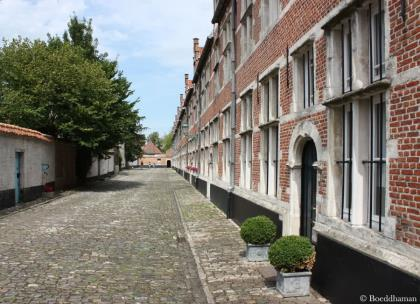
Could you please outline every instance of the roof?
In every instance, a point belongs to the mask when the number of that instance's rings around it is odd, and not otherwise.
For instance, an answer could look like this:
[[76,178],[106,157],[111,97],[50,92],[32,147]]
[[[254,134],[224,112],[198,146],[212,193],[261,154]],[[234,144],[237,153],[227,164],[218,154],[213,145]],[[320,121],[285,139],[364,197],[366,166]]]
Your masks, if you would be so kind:
[[204,66],[208,56],[210,53],[212,47],[213,41],[214,40],[213,36],[209,36],[208,38],[207,36],[206,42],[201,53],[201,55],[197,65],[193,79],[193,83],[197,83],[198,79],[199,79],[199,75],[201,72]]
[[35,130],[25,128],[14,125],[2,123],[0,123],[0,134],[4,134],[8,135],[26,137],[36,139],[47,142],[52,142],[52,137],[49,136]]
[[143,150],[143,154],[148,155],[162,154],[162,151],[152,142],[148,142],[144,145]]
[[229,1],[227,0],[219,0],[215,9],[214,16],[213,14],[212,22],[213,24],[218,23],[220,22],[227,7],[229,3]]
[[172,158],[172,157],[174,153],[172,148],[170,148],[170,149],[166,151],[166,155],[168,158]]

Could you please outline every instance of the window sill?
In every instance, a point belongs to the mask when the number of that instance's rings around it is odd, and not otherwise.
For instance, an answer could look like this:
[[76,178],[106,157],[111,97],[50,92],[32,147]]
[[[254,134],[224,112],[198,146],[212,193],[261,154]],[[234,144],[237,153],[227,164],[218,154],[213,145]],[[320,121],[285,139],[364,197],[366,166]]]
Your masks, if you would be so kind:
[[269,122],[265,122],[259,125],[258,127],[261,129],[269,128],[270,127],[275,125],[279,123],[279,120],[277,119],[273,119],[275,120],[270,120]]
[[241,16],[240,21],[240,23],[243,23],[247,16],[252,12],[253,5],[252,1],[245,10]]
[[239,135],[242,135],[240,136],[250,133],[252,133],[253,130],[251,129],[247,129],[245,130],[244,130],[240,132],[239,131]]
[[223,53],[225,56],[228,49],[229,49],[232,43],[231,41],[228,41],[225,46],[222,53]]
[[388,88],[390,88],[389,87],[391,83],[389,79],[383,79],[372,83],[365,87],[357,90],[345,93],[336,97],[334,97],[324,102],[323,101],[323,105],[328,106],[339,106],[353,98],[358,97],[362,97],[366,96],[366,97],[373,94],[378,93]]

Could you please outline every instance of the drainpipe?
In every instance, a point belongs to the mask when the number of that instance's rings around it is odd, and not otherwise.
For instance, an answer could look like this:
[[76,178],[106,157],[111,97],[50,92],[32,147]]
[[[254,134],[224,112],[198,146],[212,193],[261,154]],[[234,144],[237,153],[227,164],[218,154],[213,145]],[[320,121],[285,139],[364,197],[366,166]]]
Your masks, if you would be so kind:
[[202,87],[201,78],[198,82],[198,122],[197,131],[196,133],[198,137],[198,145],[197,149],[198,155],[198,160],[197,167],[198,169],[197,176],[199,176],[201,171],[201,115],[202,111],[201,106],[201,85]]
[[230,179],[228,195],[228,208],[227,217],[230,218],[231,216],[231,210],[232,192],[235,186],[235,155],[236,151],[235,145],[236,123],[236,89],[236,76],[235,72],[236,68],[236,41],[235,37],[236,27],[236,0],[231,0],[231,10],[230,21],[232,29],[232,48],[231,52],[232,56],[231,82],[231,107],[230,105],[231,121],[230,152],[230,167],[231,165],[230,174]]

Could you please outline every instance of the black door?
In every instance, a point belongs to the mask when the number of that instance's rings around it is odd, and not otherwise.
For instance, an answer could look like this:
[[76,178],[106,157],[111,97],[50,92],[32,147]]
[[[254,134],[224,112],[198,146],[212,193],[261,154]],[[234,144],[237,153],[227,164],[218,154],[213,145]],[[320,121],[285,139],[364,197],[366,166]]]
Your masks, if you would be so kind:
[[311,239],[312,237],[312,228],[314,224],[315,220],[316,210],[316,198],[317,178],[316,169],[312,166],[317,160],[316,148],[314,142],[311,140],[306,143],[303,150],[302,159],[302,169],[301,192],[301,217],[300,234],[307,237]]

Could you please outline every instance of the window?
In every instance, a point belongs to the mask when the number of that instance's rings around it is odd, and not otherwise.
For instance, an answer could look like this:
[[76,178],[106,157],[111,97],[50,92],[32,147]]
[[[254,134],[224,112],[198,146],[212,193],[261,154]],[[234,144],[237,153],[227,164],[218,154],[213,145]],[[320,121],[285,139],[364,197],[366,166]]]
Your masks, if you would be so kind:
[[248,55],[249,55],[252,49],[252,16],[251,9],[247,14],[242,21],[242,29],[241,38],[242,50],[242,54],[241,56],[243,61]]
[[297,56],[297,67],[296,65],[297,85],[295,91],[297,99],[297,102],[301,102],[302,106],[298,108],[308,108],[314,105],[314,56],[313,47],[309,46],[304,48]]
[[224,54],[224,62],[223,66],[224,74],[223,80],[224,78],[224,84],[231,80],[232,76],[232,53],[230,45],[225,51]]
[[262,98],[261,121],[262,123],[266,123],[273,120],[278,118],[279,94],[279,88],[278,84],[279,80],[277,72],[274,74],[267,77],[262,83]]
[[225,49],[228,45],[232,40],[232,30],[230,20],[230,16],[228,16],[226,21],[223,27],[223,42],[225,47]]
[[341,218],[346,220],[351,221],[351,211],[352,189],[352,150],[353,142],[352,144],[353,130],[353,119],[352,104],[348,104],[343,106],[342,111],[342,151],[342,160],[337,162],[342,165],[342,180],[341,203]]
[[270,127],[263,130],[263,137],[262,144],[263,146],[261,150],[262,156],[261,160],[262,162],[262,169],[260,191],[268,195],[276,197],[278,192],[278,138],[279,134],[277,125],[274,127]]
[[273,25],[275,23],[279,15],[280,11],[280,5],[279,0],[263,0],[262,5],[262,28],[264,32],[268,30],[272,24]]
[[241,109],[241,131],[243,132],[248,130],[252,130],[253,126],[252,119],[252,92],[247,94],[242,98]]
[[217,176],[218,172],[218,145],[217,143],[213,145],[212,162],[212,175],[213,179]]
[[384,94],[377,96],[371,97],[370,104],[370,128],[369,137],[370,141],[369,146],[369,160],[364,161],[368,166],[369,175],[368,182],[369,195],[368,202],[368,213],[369,227],[382,231],[382,226],[385,214],[385,179],[386,167],[385,163],[386,155],[386,130],[385,126],[386,122]]
[[219,120],[216,118],[213,123],[213,138],[212,143],[215,144],[213,143],[218,143],[219,139]]
[[230,113],[230,109],[227,109],[223,114],[223,139],[225,139],[230,138],[231,130],[231,124]]
[[244,15],[252,3],[252,0],[241,0],[241,5],[242,11],[241,15]]
[[223,143],[223,180],[228,182],[230,177],[230,140],[225,140]]
[[341,24],[341,38],[342,60],[342,92],[344,93],[352,90],[352,40],[351,21],[352,20],[348,19]]
[[215,92],[216,94],[219,93],[220,89],[221,89],[220,84],[220,70],[218,65],[215,70],[214,76],[215,88]]
[[251,182],[252,178],[251,178],[252,156],[252,132],[244,133],[241,137],[241,186],[247,189],[251,189]]
[[379,0],[369,5],[370,41],[370,62],[371,82],[382,79],[385,72],[385,46],[384,13],[383,6],[384,8],[383,0]]

